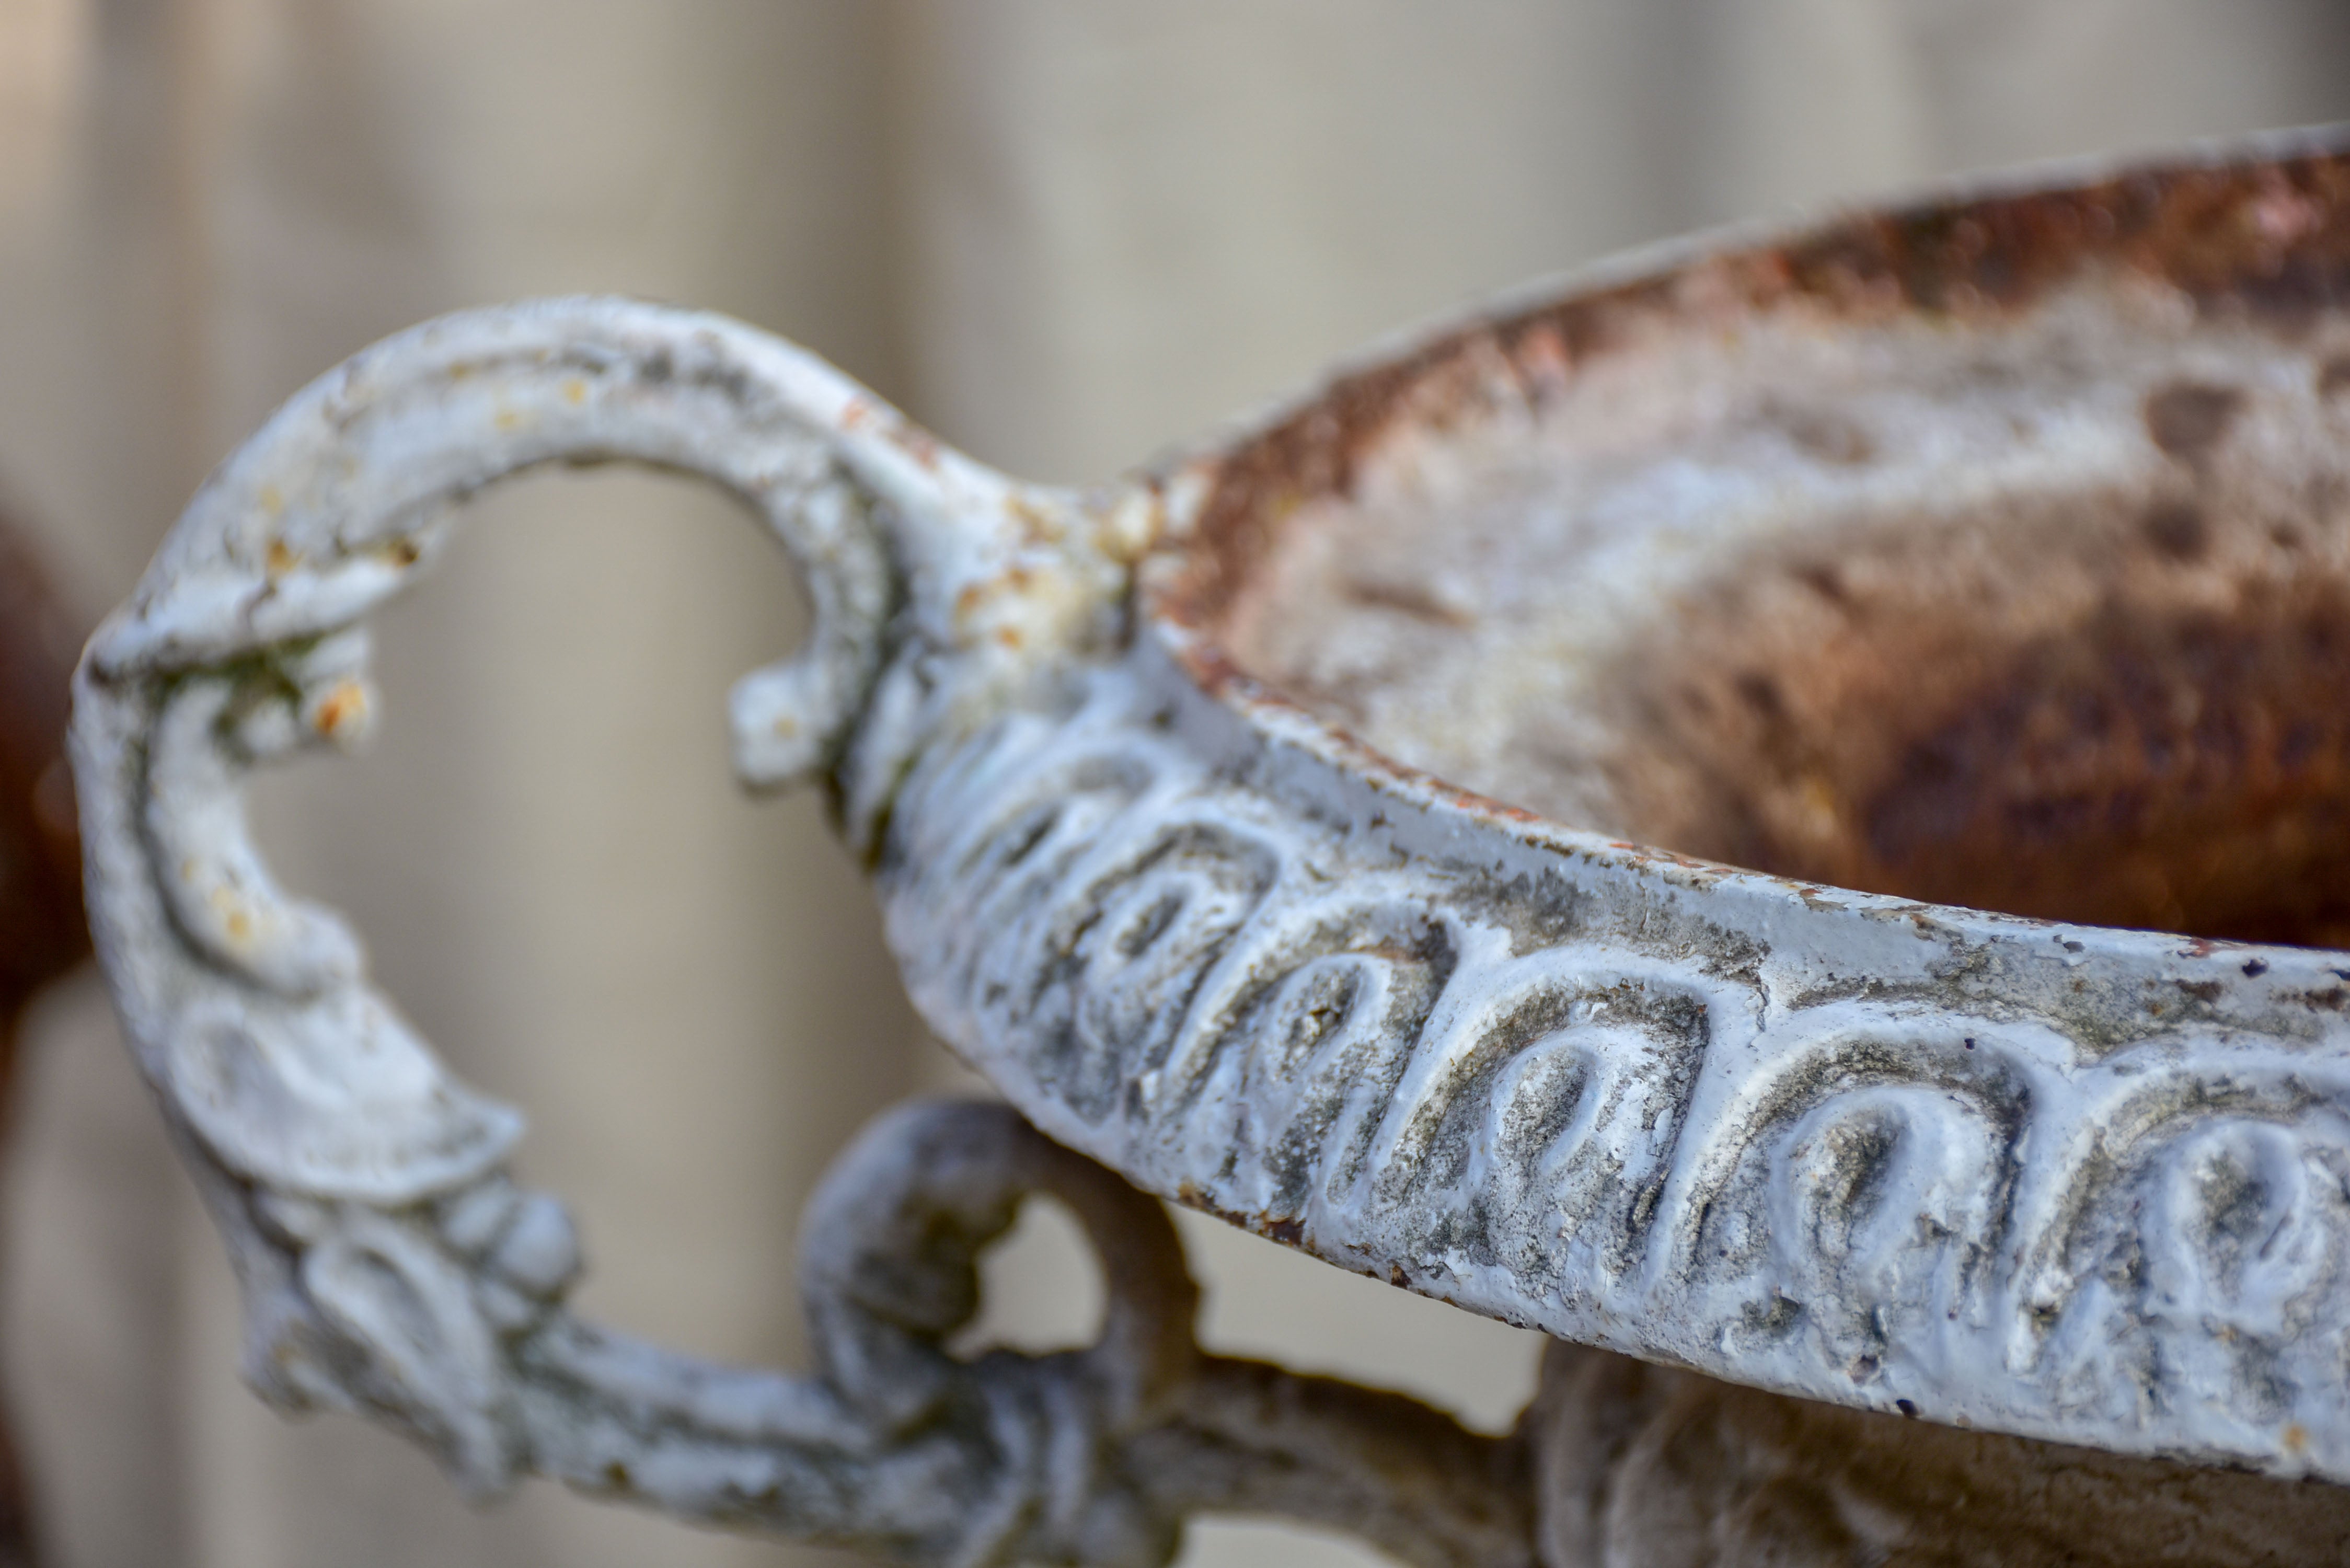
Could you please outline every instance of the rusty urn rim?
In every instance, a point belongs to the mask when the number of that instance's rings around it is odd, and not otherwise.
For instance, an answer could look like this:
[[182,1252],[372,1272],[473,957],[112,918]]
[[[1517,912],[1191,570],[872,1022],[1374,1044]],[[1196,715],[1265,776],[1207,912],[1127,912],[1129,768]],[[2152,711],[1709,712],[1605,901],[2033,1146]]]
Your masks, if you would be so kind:
[[[119,1008],[244,1271],[255,1384],[281,1403],[359,1406],[407,1428],[482,1489],[533,1469],[698,1516],[775,1522],[826,1441],[898,1455],[912,1386],[1034,1412],[1066,1396],[1102,1444],[1178,1419],[1189,1334],[1135,1301],[1076,1371],[954,1363],[868,1271],[947,1195],[916,1168],[978,1145],[909,1121],[860,1166],[896,1219],[835,1197],[806,1262],[827,1340],[823,1430],[808,1384],[699,1366],[613,1341],[563,1306],[578,1260],[563,1209],[504,1174],[519,1118],[457,1085],[368,978],[355,935],[278,888],[243,829],[240,781],[258,763],[357,737],[372,711],[363,618],[435,559],[455,500],[538,462],[620,458],[702,475],[739,494],[795,555],[817,607],[808,647],[733,692],[737,771],[754,785],[819,780],[872,876],[907,986],[928,1023],[1043,1133],[1140,1186],[1391,1283],[1573,1340],[1813,1399],[2132,1454],[2350,1481],[2350,722],[2328,701],[2350,676],[2350,133],[2325,130],[2121,170],[2067,170],[1773,234],[1704,238],[1539,289],[1393,348],[1214,444],[1098,493],[1022,485],[945,449],[819,360],[724,317],[608,299],[554,300],[444,317],[369,348],[299,394],[213,475],[78,676],[75,749],[96,936]],[[1105,1524],[1035,1502],[1030,1547]],[[839,1499],[838,1540],[882,1530]]]
[[[2334,1040],[2345,1002],[2344,826],[2342,729],[2327,701],[2350,673],[2339,550],[2350,421],[2350,135],[2337,130],[2262,139],[2158,164],[2043,171],[1787,232],[1680,241],[1419,337],[1154,477],[1169,522],[1139,579],[1147,622],[1180,670],[1275,744],[1439,818],[1610,873],[1735,901],[1759,929],[1801,909],[1949,944],[1925,970],[1873,975],[1865,938],[1849,973],[1818,976],[1820,1000],[1886,998],[1887,1022],[1943,985],[1949,1014],[2050,1025],[2075,1059],[2186,1056],[2182,1035],[2210,1030],[2217,1073],[2180,1075],[2173,1104],[2125,1096],[2083,1130],[2079,1181],[2126,1187],[2130,1161],[2190,1138],[2271,1137],[2303,1116],[2336,1116],[2313,1056],[2227,1070],[2227,1051],[2257,1039]],[[1548,435],[1567,446],[1596,403],[1620,430],[1553,462],[1622,468],[1573,500],[1603,508],[1710,440],[1794,496],[1730,497],[1762,517],[1700,573],[1618,574],[1650,619],[1589,663],[1594,679],[1643,684],[1638,719],[1581,692],[1584,753],[1562,761],[1506,727],[1558,693],[1514,691],[1497,737],[1457,722],[1430,740],[1412,725],[1473,702],[1467,678],[1559,646],[1503,636],[1444,670],[1441,647],[1479,641],[1486,595],[1522,613],[1526,578],[1470,582],[1443,557],[1490,543],[1491,532],[1411,555],[1413,525],[1441,535],[1449,504],[1503,530],[1539,501],[1521,473],[1497,503],[1476,488]],[[2206,1154],[2189,1179],[2251,1238],[2210,1219],[2210,1246],[2264,1246],[2315,1216],[2250,1147]],[[1888,1397],[1874,1321],[1853,1338],[1846,1390],[1757,1376],[1756,1359],[1684,1358],[1718,1376],[2006,1430],[2028,1429],[1967,1399]],[[2029,1430],[2138,1452],[2167,1398],[2126,1352],[2096,1368],[2110,1404],[2101,1422]],[[2331,1262],[2302,1279],[2301,1307],[2256,1328],[2189,1287],[2190,1262],[2168,1294],[2252,1379],[2251,1345],[2308,1333]],[[2144,1238],[2092,1231],[2096,1192],[2074,1189],[2012,1266],[2074,1252],[2152,1276]],[[2002,425],[1884,485],[1854,481],[1923,434],[1918,409],[1871,405],[1928,382],[1927,413]],[[1871,1087],[1916,1072],[1859,1025],[1794,1096]],[[1869,1126],[1806,1140],[1826,1181],[1866,1200],[1889,1135]],[[1956,1033],[1957,1063],[1918,1081],[1989,1106],[1981,1033]],[[2288,1417],[2230,1459],[2299,1471],[2315,1428]],[[1395,704],[1398,681],[1347,666],[1349,636],[1425,688]],[[2061,1319],[2078,1276],[2014,1304],[2031,1328]],[[1724,1332],[1805,1311],[1781,1293],[1747,1303]],[[1880,791],[1846,822],[1822,823],[1855,783]],[[1702,536],[1689,512],[1722,502],[1720,486],[1657,523]],[[2039,357],[2073,359],[2053,391],[2030,380]],[[2329,1132],[2316,1206],[2339,1203]],[[1237,1219],[1295,1241],[1296,1224],[1275,1213]],[[1562,547],[1554,572],[1604,555],[1604,545]],[[1583,1324],[1568,1336],[1656,1354]],[[1845,334],[1866,339],[1856,366],[1832,356]],[[2017,1085],[2000,1114],[2021,1117],[2033,1096]],[[1953,844],[1902,857],[1939,826]],[[2170,352],[2122,365],[2158,336]],[[1924,366],[1866,363],[1923,349]],[[1617,752],[1586,738],[1617,724]]]

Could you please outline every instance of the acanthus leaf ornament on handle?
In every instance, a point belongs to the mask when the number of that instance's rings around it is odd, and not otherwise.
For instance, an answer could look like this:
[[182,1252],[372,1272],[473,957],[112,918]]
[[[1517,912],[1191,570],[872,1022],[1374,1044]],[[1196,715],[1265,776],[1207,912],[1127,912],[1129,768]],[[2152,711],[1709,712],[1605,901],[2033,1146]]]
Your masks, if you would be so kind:
[[[708,476],[754,507],[804,568],[815,607],[813,632],[796,658],[742,681],[732,704],[738,761],[749,782],[771,784],[856,761],[886,779],[904,736],[855,734],[892,642],[955,641],[951,601],[1016,554],[975,534],[1012,493],[1008,483],[910,433],[895,413],[807,356],[724,319],[616,301],[576,299],[428,323],[359,356],[300,393],[206,483],[133,600],[94,638],[78,684],[76,755],[89,854],[94,928],[141,1064],[218,1179],[212,1194],[261,1298],[247,1364],[264,1391],[298,1404],[349,1378],[310,1361],[305,1336],[365,1341],[366,1281],[381,1275],[426,1303],[441,1345],[392,1353],[359,1380],[431,1424],[473,1485],[500,1485],[514,1461],[483,1356],[445,1260],[372,1221],[369,1241],[322,1217],[340,1203],[408,1209],[492,1180],[521,1123],[450,1080],[389,1002],[365,983],[358,943],[333,915],[281,893],[244,831],[242,774],[308,745],[347,743],[364,732],[374,699],[364,679],[364,615],[432,560],[446,531],[445,509],[487,483],[541,463],[624,459]],[[1065,516],[1066,502],[1039,493],[1022,504],[1038,515]],[[295,1288],[284,1246],[302,1249],[303,1286]],[[851,781],[842,790],[848,815],[868,807]],[[520,1319],[533,1309],[500,1294],[499,1310]],[[539,1284],[564,1272],[538,1262]]]
[[[520,1119],[451,1080],[390,1002],[367,984],[359,944],[335,916],[281,892],[245,832],[240,781],[253,766],[363,734],[375,700],[366,681],[364,615],[430,563],[445,535],[447,507],[496,479],[549,462],[632,461],[703,476],[737,494],[774,529],[806,574],[816,614],[806,646],[785,664],[745,677],[732,702],[738,765],[755,785],[829,773],[852,830],[896,770],[910,728],[949,713],[967,694],[941,678],[943,657],[976,637],[985,651],[951,668],[971,676],[1003,647],[958,618],[958,601],[1019,561],[1024,545],[984,530],[1016,497],[1022,515],[1069,523],[1067,498],[1016,487],[913,433],[894,412],[807,355],[721,317],[585,298],[479,313],[425,325],[363,353],[301,392],[205,483],[132,601],[93,639],[78,681],[75,737],[96,936],[140,1062],[189,1142],[245,1272],[254,1304],[248,1374],[279,1401],[369,1404],[420,1428],[476,1489],[501,1486],[517,1460],[516,1417],[463,1272],[413,1218],[432,1203],[456,1203],[478,1231]],[[568,1231],[539,1203],[535,1255],[498,1276],[515,1239],[486,1249],[488,1316],[512,1329],[567,1282]],[[919,701],[874,701],[876,686],[892,679],[922,687]],[[899,730],[859,726],[868,710],[891,713]]]
[[1048,566],[1009,530],[1014,513],[1059,536],[1081,525],[1067,496],[1018,488],[918,436],[893,412],[806,354],[723,319],[615,301],[577,300],[485,312],[426,325],[358,357],[296,397],[206,483],[136,595],[93,639],[78,680],[76,755],[90,844],[95,928],[144,1064],[198,1138],[235,1174],[319,1198],[411,1203],[474,1178],[504,1156],[517,1122],[449,1083],[388,1002],[365,984],[359,945],[334,915],[281,892],[245,833],[239,784],[245,771],[310,745],[348,743],[364,732],[375,700],[365,680],[364,615],[430,562],[445,533],[447,506],[497,478],[545,462],[625,460],[702,474],[761,514],[806,573],[816,614],[803,651],[742,681],[733,704],[737,758],[746,781],[767,785],[821,772],[836,780],[851,836],[863,832],[926,726],[947,722],[1000,667],[1069,634],[1091,603],[1072,590],[1060,625],[999,624],[1032,600],[986,592],[1007,571],[1029,579],[1078,569],[1082,549],[1055,549]]
[[[1191,1336],[1197,1291],[1156,1205],[994,1106],[918,1106],[882,1120],[841,1161],[811,1207],[801,1282],[820,1366],[809,1379],[698,1365],[582,1324],[562,1304],[582,1265],[574,1225],[559,1201],[516,1188],[504,1171],[521,1117],[456,1083],[366,974],[362,948],[338,918],[280,889],[246,832],[241,781],[254,767],[362,737],[373,710],[363,618],[434,559],[454,504],[495,480],[547,462],[633,462],[703,477],[734,493],[775,531],[808,580],[816,625],[797,656],[739,681],[730,705],[738,774],[754,788],[827,778],[850,842],[871,852],[899,781],[941,735],[980,726],[1035,670],[1116,642],[1135,515],[1008,481],[946,450],[811,356],[724,318],[623,301],[575,298],[451,317],[386,340],[301,392],[205,483],[133,599],[94,637],[77,679],[75,742],[96,938],[133,1045],[233,1251],[246,1298],[246,1379],[281,1407],[355,1409],[410,1432],[475,1494],[493,1495],[529,1470],[712,1522],[752,1525],[927,1563],[1164,1563],[1196,1509],[1280,1506],[1345,1527],[1379,1519],[1409,1560],[1432,1565],[1524,1563],[1531,1529],[1510,1450],[1409,1401],[1201,1355]],[[1101,1339],[1083,1352],[957,1360],[943,1343],[976,1309],[975,1258],[1030,1189],[1060,1197],[1087,1223],[1112,1287]],[[1438,1440],[1402,1451],[1379,1428]]]

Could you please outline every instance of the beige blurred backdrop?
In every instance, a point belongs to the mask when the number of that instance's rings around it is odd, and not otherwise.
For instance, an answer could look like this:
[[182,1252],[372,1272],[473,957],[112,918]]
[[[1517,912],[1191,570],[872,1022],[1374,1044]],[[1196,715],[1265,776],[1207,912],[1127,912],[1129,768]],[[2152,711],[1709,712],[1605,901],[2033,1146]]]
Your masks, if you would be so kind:
[[[2336,0],[0,0],[0,498],[35,522],[87,618],[120,597],[202,472],[296,386],[380,334],[452,307],[558,290],[619,290],[723,308],[813,346],[980,457],[1038,480],[1101,478],[1300,379],[1364,338],[1475,295],[1642,239],[1969,167],[2350,115],[2350,7]],[[594,1258],[590,1309],[711,1355],[795,1364],[801,1350],[789,1266],[802,1195],[864,1116],[954,1077],[903,1004],[866,894],[808,799],[752,805],[727,784],[720,703],[727,681],[797,635],[797,593],[780,560],[722,504],[669,482],[546,479],[491,496],[443,572],[383,625],[384,735],[364,762],[308,768],[262,791],[263,830],[290,879],[353,910],[387,981],[464,1075],[533,1111],[524,1171],[576,1200]],[[5,1367],[54,1563],[70,1568],[711,1565],[846,1560],[621,1514],[536,1483],[493,1511],[465,1509],[417,1452],[340,1417],[285,1426],[235,1385],[234,1285],[87,979],[44,1004],[5,1173]],[[1521,1335],[1188,1220],[1214,1344],[1406,1386],[1497,1427],[1524,1395],[1536,1347]],[[1038,1344],[1083,1332],[1096,1288],[1067,1236],[1039,1220],[990,1266],[997,1332]],[[1368,1561],[1336,1539],[1222,1522],[1193,1532],[1188,1563],[1305,1564]]]

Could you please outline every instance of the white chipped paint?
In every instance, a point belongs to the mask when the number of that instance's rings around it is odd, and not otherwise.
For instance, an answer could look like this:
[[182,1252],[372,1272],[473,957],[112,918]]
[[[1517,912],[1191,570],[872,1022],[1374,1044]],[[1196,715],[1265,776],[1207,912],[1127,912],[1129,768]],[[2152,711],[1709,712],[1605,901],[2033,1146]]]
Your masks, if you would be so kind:
[[[246,833],[241,784],[254,765],[357,736],[370,711],[360,619],[432,560],[450,502],[546,461],[621,458],[702,474],[743,496],[808,575],[816,628],[802,653],[736,688],[737,770],[754,786],[829,774],[852,841],[870,846],[900,779],[920,756],[1115,640],[1126,557],[1146,536],[1138,497],[1097,506],[1011,483],[935,446],[881,403],[801,351],[721,317],[615,301],[570,299],[453,317],[386,341],[304,390],[205,484],[132,600],[99,631],[77,677],[74,743],[95,935],[119,1012],[227,1240],[246,1293],[246,1378],[281,1407],[358,1410],[423,1441],[470,1490],[492,1494],[527,1470],[705,1521],[754,1526],[926,1563],[1164,1563],[1196,1510],[1271,1510],[1372,1532],[1413,1563],[1529,1564],[1528,1496],[1487,1440],[1400,1397],[1355,1390],[1270,1428],[1256,1415],[1287,1374],[1200,1354],[1190,1334],[1197,1297],[1164,1214],[1106,1171],[1045,1142],[1001,1106],[917,1106],[881,1120],[839,1161],[812,1206],[800,1272],[820,1366],[806,1378],[702,1365],[580,1323],[562,1304],[581,1267],[576,1230],[557,1199],[516,1190],[503,1169],[522,1120],[458,1084],[367,977],[359,944],[337,918],[281,890]],[[943,1345],[976,1307],[975,1258],[1032,1189],[1075,1208],[1101,1251],[1112,1296],[1099,1343],[1083,1352],[957,1362]]]
[[[810,356],[719,317],[576,299],[452,317],[385,342],[304,390],[205,484],[132,600],[95,638],[78,680],[74,742],[97,941],[128,1031],[224,1226],[248,1293],[248,1376],[276,1401],[368,1410],[421,1438],[477,1490],[532,1469],[675,1511],[939,1562],[1162,1560],[1187,1510],[1245,1504],[1354,1522],[1422,1562],[1523,1561],[1523,1497],[1477,1492],[1367,1525],[1383,1498],[1452,1497],[1343,1421],[1305,1445],[1322,1467],[1294,1490],[1241,1496],[1205,1462],[1247,1403],[1188,1342],[1188,1282],[1130,1196],[980,1113],[925,1113],[887,1124],[832,1179],[805,1265],[823,1366],[807,1380],[703,1366],[580,1325],[560,1304],[578,1266],[570,1221],[503,1174],[520,1118],[457,1085],[378,992],[343,924],[277,888],[244,831],[240,784],[255,764],[359,733],[370,711],[360,621],[435,556],[450,502],[535,463],[611,457],[700,473],[743,496],[807,574],[817,625],[804,652],[736,688],[736,763],[754,784],[828,774],[852,844],[874,857],[892,941],[924,1015],[1038,1127],[1149,1189],[1218,1210],[1338,1262],[1492,1315],[1810,1398],[2143,1454],[2350,1480],[2350,1038],[2339,954],[2234,948],[1926,908],[1690,864],[1481,808],[1271,700],[1207,696],[1180,673],[1185,631],[1136,612],[1130,566],[1186,490],[1090,498],[1021,486],[954,455]],[[982,1244],[1006,1194],[1026,1184],[1082,1196],[1124,1291],[1094,1352],[962,1366],[940,1350],[951,1311],[872,1293],[942,1213]]]

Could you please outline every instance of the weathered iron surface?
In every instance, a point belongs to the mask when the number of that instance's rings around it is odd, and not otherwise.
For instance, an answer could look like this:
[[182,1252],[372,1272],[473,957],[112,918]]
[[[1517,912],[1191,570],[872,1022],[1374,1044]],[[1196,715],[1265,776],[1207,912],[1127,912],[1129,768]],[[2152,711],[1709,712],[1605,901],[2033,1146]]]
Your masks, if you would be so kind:
[[[881,881],[917,999],[1044,1127],[1130,1174],[1345,1263],[1555,1334],[1814,1397],[2114,1449],[2343,1477],[2344,1065],[2342,956],[2018,919],[1731,869],[1638,846],[1800,847],[1843,866],[1899,837],[1851,829],[1843,785],[1869,765],[1760,732],[1773,705],[1856,751],[1937,739],[2025,649],[2072,658],[2094,697],[2155,683],[2183,733],[2264,722],[2216,677],[2235,671],[2290,715],[2251,765],[2290,809],[2132,736],[2137,770],[2185,775],[2166,799],[2096,767],[2051,767],[2085,850],[1952,831],[1939,850],[1980,882],[2033,878],[2126,918],[2168,912],[2114,861],[2241,831],[2195,892],[2244,919],[2323,924],[2343,796],[2324,692],[2342,670],[2325,623],[2270,615],[2276,595],[2342,604],[2345,480],[2335,399],[2350,325],[2330,314],[2350,227],[2343,162],[2322,152],[2233,172],[2199,167],[1858,222],[1806,240],[1717,254],[1454,333],[1373,367],[1167,478],[1168,544],[1146,566],[1144,638],[1072,719],[1008,718],[980,748],[917,772],[902,795],[903,852]],[[1784,585],[1830,609],[1792,628],[1723,599]],[[1752,691],[1707,723],[1670,709],[1677,676]],[[2181,404],[2226,400],[2234,435],[2180,443]],[[2194,501],[2206,537],[2190,551],[2160,524]],[[2207,649],[2262,645],[2273,676]]]
[[[526,1469],[711,1522],[753,1525],[931,1563],[1164,1562],[1186,1514],[1204,1509],[1272,1511],[1377,1532],[1398,1556],[1433,1566],[1532,1561],[1524,1452],[1402,1397],[1199,1353],[1190,1335],[1196,1296],[1163,1213],[1127,1186],[994,1108],[933,1106],[886,1120],[839,1163],[813,1205],[801,1274],[821,1369],[809,1380],[700,1366],[579,1324],[560,1304],[580,1265],[572,1222],[554,1199],[516,1189],[502,1170],[519,1118],[452,1083],[363,971],[357,943],[332,916],[281,894],[246,838],[236,785],[260,762],[358,738],[372,708],[355,619],[424,562],[442,537],[432,504],[532,462],[627,457],[711,474],[767,515],[816,583],[817,628],[806,653],[736,689],[737,763],[753,783],[827,769],[851,831],[876,837],[897,777],[941,731],[980,722],[1027,666],[1109,635],[1114,574],[1091,549],[1112,527],[1053,493],[1024,494],[908,433],[894,416],[806,357],[730,322],[595,300],[477,314],[397,338],[317,385],[209,483],[142,595],[96,639],[82,674],[78,728],[98,937],[135,1043],[228,1239],[248,1296],[247,1378],[283,1407],[363,1410],[431,1446],[466,1486],[490,1493]],[[1029,1189],[1060,1197],[1089,1227],[1111,1285],[1102,1339],[1082,1354],[955,1360],[942,1345],[977,1305],[972,1261]]]
[[[529,1466],[707,1517],[739,1517],[960,1562],[1021,1551],[1141,1562],[1172,1538],[1014,1487],[1044,1535],[889,1533],[894,1473],[809,1459],[801,1386],[612,1349],[556,1304],[576,1265],[567,1220],[499,1174],[519,1122],[452,1082],[365,975],[355,939],[274,885],[243,829],[238,783],[250,767],[364,728],[362,617],[432,558],[450,501],[534,462],[629,459],[707,475],[744,497],[806,569],[819,614],[808,650],[737,688],[738,765],[754,784],[821,776],[875,872],[893,944],[924,1015],[1041,1129],[1139,1183],[1354,1269],[1559,1336],[1828,1404],[2135,1455],[2350,1481],[2350,956],[2220,938],[2328,939],[2350,812],[2350,748],[2331,709],[2350,624],[2350,471],[2340,456],[2350,342],[2350,154],[2313,138],[2239,158],[1913,209],[1781,241],[1704,244],[1433,337],[1135,486],[1090,496],[1018,486],[946,452],[807,356],[720,318],[598,300],[452,317],[378,346],[301,394],[206,484],[135,598],[94,639],[79,677],[75,742],[97,938],[129,1030],[205,1183],[247,1283],[253,1381],[279,1401],[372,1409],[419,1434],[481,1488]],[[1128,1432],[1036,1394],[1035,1470],[1079,1500]],[[1509,1560],[1491,1501],[1446,1514],[1426,1560]],[[2204,931],[2061,924],[1927,898]],[[2061,1473],[2062,1451],[2020,1443],[2017,1475]]]
[[1541,1561],[1554,1568],[1843,1568],[1863,1563],[1917,1568],[2136,1568],[2164,1562],[2204,1568],[2268,1568],[2350,1561],[2350,1489],[2282,1480],[2022,1439],[1779,1396],[1555,1341],[1545,1358],[1541,1391],[1521,1427],[1537,1459]]

